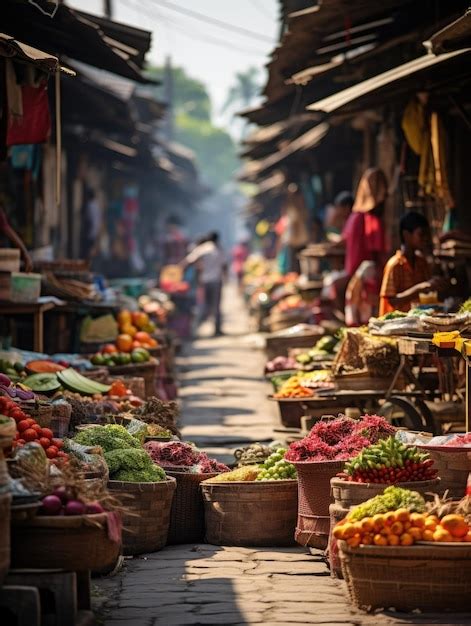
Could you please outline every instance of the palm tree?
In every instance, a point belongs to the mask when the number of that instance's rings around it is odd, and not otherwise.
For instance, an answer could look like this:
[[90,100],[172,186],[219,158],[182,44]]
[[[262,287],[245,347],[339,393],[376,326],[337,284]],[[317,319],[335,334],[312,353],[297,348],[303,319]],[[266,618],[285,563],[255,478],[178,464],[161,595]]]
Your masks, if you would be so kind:
[[229,90],[228,95],[222,109],[222,113],[231,108],[234,116],[237,110],[249,107],[260,92],[261,86],[258,79],[259,69],[253,66],[248,68],[245,72],[238,72],[235,76],[235,82]]

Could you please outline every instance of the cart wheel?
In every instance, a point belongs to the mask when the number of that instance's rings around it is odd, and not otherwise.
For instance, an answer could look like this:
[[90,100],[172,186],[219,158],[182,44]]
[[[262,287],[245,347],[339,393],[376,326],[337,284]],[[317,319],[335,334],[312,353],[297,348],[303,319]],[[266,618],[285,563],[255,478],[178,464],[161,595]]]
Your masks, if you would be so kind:
[[379,408],[378,415],[385,417],[392,425],[400,427],[404,427],[410,430],[423,431],[427,426],[426,421],[414,405],[408,400],[402,397],[391,397]]

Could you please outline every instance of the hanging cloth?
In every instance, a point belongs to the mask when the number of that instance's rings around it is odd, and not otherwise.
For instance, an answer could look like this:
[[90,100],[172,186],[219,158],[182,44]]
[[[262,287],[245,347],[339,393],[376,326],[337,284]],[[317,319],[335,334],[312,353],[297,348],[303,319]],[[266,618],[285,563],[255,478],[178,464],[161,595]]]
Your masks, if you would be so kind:
[[20,122],[23,115],[23,98],[21,85],[18,84],[17,77],[14,65],[11,59],[5,59],[5,71],[6,87],[8,108],[8,112],[10,119],[15,119]]
[[431,116],[431,144],[433,159],[435,178],[435,188],[437,196],[441,199],[447,209],[454,207],[455,204],[449,188],[446,163],[446,150],[445,133],[442,121],[437,113],[433,112]]
[[39,87],[28,85],[24,85],[21,87],[23,103],[23,115],[20,120],[10,116],[7,137],[7,145],[11,146],[19,144],[33,144],[44,143],[49,139],[51,128],[51,122],[47,91],[47,82],[43,82]]

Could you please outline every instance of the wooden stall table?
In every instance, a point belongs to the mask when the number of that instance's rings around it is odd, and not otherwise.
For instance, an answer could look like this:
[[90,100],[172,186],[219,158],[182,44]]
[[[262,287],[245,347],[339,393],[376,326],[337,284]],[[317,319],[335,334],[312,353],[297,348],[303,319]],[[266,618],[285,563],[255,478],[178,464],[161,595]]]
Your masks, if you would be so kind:
[[33,327],[34,331],[33,348],[34,352],[44,353],[44,313],[55,308],[56,304],[52,302],[38,302],[26,303],[7,301],[0,301],[0,316],[9,316],[28,315],[33,317]]

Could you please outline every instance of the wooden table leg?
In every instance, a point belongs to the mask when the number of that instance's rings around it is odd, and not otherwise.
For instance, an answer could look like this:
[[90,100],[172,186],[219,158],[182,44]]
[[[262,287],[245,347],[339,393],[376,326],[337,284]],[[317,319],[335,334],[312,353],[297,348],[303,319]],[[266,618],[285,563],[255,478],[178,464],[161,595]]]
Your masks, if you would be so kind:
[[39,310],[34,313],[34,340],[33,338],[34,351],[39,353],[43,353],[43,335],[44,331],[43,318],[43,310]]

